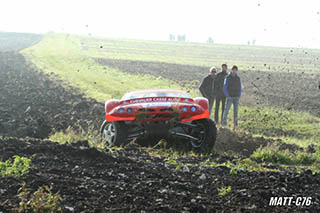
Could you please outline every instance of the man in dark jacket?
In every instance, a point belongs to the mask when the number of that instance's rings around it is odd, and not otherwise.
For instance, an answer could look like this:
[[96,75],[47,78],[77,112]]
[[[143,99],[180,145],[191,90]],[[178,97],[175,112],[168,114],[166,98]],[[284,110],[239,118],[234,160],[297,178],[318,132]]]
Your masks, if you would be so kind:
[[221,113],[221,120],[222,120],[225,107],[226,96],[225,95],[223,89],[224,85],[224,81],[227,75],[228,75],[227,70],[227,66],[226,64],[222,64],[221,67],[222,67],[222,71],[219,73],[218,73],[214,83],[215,85],[216,102],[215,107],[215,121],[218,125],[219,121],[219,114],[220,102],[222,106]]
[[239,100],[241,96],[242,91],[241,81],[239,76],[237,75],[238,67],[234,65],[232,68],[232,72],[227,76],[224,82],[224,92],[226,96],[226,107],[223,116],[222,125],[225,126],[227,125],[227,121],[228,113],[230,109],[232,104],[233,104],[234,112],[234,129],[238,129],[238,110]]
[[214,81],[216,77],[216,71],[217,71],[215,67],[211,67],[209,75],[204,78],[201,83],[199,89],[203,97],[207,98],[209,103],[209,112],[211,116],[211,113],[215,97],[215,93],[214,88],[215,90]]

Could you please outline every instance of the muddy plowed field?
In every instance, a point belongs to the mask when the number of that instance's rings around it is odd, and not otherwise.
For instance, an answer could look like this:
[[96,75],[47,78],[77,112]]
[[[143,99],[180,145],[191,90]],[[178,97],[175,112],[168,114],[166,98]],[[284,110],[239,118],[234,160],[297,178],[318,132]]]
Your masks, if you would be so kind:
[[[61,145],[48,141],[42,141],[18,139],[0,140],[0,155],[5,160],[10,158],[14,155],[26,156],[32,159],[32,170],[20,179],[0,178],[0,203],[8,200],[4,206],[0,206],[0,211],[10,211],[20,202],[16,196],[20,183],[26,182],[27,187],[34,191],[41,185],[52,185],[54,193],[58,191],[62,199],[63,212],[142,212],[213,212],[222,210],[244,212],[287,212],[291,211],[316,212],[320,211],[320,174],[312,175],[311,171],[305,171],[300,174],[282,171],[278,172],[257,172],[239,171],[237,175],[230,175],[230,169],[224,166],[214,167],[201,166],[200,162],[211,160],[222,163],[233,158],[216,155],[204,157],[178,158],[177,161],[184,165],[181,169],[176,169],[176,165],[170,164],[161,157],[150,156],[136,145],[130,144],[122,150],[114,151],[112,156],[89,147],[85,141],[70,145]],[[295,205],[274,207],[268,205],[271,196],[312,196],[313,202],[311,206],[299,207]],[[225,195],[219,195],[218,190],[224,186],[232,186],[231,191]]]
[[40,41],[43,36],[43,35],[38,34],[22,33],[1,32],[0,32],[0,51],[7,51],[5,52],[12,51],[19,51],[30,46],[34,45],[38,42]]
[[97,127],[102,123],[104,110],[104,105],[94,100],[86,98],[75,90],[63,88],[60,83],[50,79],[55,79],[54,75],[49,76],[33,68],[27,64],[24,57],[20,54],[12,52],[0,52],[0,135],[8,136],[46,138],[54,130],[63,130],[70,126],[80,125],[86,130],[91,123]]
[[[243,86],[243,92],[245,100],[241,100],[247,103],[251,104],[283,107],[290,110],[299,110],[309,112],[320,117],[320,92],[319,88],[320,80],[320,74],[318,69],[313,73],[297,73],[280,71],[276,72],[249,71],[243,70],[239,66],[239,74],[241,78]],[[112,67],[124,72],[132,74],[145,74],[163,77],[177,82],[182,85],[187,85],[197,89],[202,78],[208,74],[209,67],[205,67],[155,62],[134,61],[126,60],[105,59],[97,58],[96,61],[104,65]]]
[[[45,74],[27,63],[22,55],[14,52],[0,52],[0,161],[6,161],[16,155],[32,159],[30,172],[19,178],[8,178],[0,177],[0,212],[12,212],[19,205],[18,190],[23,182],[33,192],[43,185],[52,186],[53,192],[59,192],[63,212],[224,212],[320,212],[320,174],[313,175],[311,171],[302,169],[300,173],[272,165],[265,165],[265,168],[278,169],[280,172],[264,172],[239,170],[236,175],[231,175],[228,166],[205,166],[202,162],[211,161],[218,163],[230,161],[235,163],[239,158],[214,154],[203,157],[177,157],[175,165],[163,157],[147,152],[136,144],[131,144],[119,150],[98,150],[89,146],[87,141],[82,141],[72,144],[58,144],[46,139],[54,130],[63,130],[70,126],[86,128],[92,124],[97,129],[104,117],[104,104],[85,97],[76,90],[62,85],[57,76]],[[231,150],[245,156],[250,155],[260,144],[264,145],[275,142],[262,138],[253,138],[247,135],[239,136],[235,141],[235,135],[231,132],[221,132],[217,142],[217,148],[224,151]],[[180,70],[181,66],[163,64],[156,74],[174,80],[183,80],[188,81],[200,78],[207,73],[206,68],[202,68],[200,73],[195,66],[193,77],[179,74],[171,76],[172,71]],[[312,197],[311,206],[269,206],[270,197],[275,196]],[[132,65],[133,62],[112,62],[108,62],[108,66],[124,66],[121,70],[126,71],[128,64],[135,69],[130,69],[130,73],[141,73],[139,68],[142,64]],[[230,187],[230,192],[220,193],[223,187]],[[143,70],[148,70],[153,64],[144,64]],[[314,88],[310,79],[309,89]],[[190,69],[184,66],[182,70]]]

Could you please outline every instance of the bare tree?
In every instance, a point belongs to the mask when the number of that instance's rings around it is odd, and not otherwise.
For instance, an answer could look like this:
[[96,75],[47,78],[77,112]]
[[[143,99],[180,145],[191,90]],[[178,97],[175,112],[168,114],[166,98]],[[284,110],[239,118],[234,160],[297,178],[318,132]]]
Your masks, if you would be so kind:
[[212,37],[209,37],[207,41],[207,43],[211,44],[215,42],[214,41]]
[[182,35],[178,35],[177,38],[178,41],[185,42],[186,40],[186,35],[184,34]]
[[175,41],[175,35],[174,34],[170,34],[169,37],[170,42],[171,41]]

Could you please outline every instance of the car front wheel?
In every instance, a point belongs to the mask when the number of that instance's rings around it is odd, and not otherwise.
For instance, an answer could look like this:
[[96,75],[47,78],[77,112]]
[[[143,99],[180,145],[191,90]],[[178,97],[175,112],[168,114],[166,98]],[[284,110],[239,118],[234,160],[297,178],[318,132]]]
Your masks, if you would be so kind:
[[107,147],[126,145],[127,143],[127,131],[125,123],[120,121],[114,121],[110,122],[104,121],[100,129],[101,135],[105,142]]

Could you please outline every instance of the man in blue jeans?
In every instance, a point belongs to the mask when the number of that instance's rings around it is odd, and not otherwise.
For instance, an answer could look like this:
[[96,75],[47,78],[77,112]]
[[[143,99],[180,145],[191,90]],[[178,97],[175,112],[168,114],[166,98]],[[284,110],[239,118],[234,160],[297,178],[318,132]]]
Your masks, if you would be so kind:
[[240,77],[237,75],[238,67],[234,65],[232,68],[232,72],[227,76],[224,82],[224,86],[223,90],[225,95],[226,95],[226,107],[223,114],[222,126],[226,126],[227,124],[227,120],[228,114],[232,104],[233,104],[234,112],[234,129],[238,129],[238,112],[239,100],[241,96],[242,89]]

